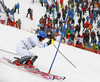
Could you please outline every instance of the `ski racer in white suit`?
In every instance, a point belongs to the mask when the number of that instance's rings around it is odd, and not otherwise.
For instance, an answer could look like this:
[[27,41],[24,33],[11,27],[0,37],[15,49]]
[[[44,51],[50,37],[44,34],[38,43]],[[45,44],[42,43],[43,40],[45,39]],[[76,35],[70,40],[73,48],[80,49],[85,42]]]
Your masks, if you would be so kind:
[[[35,36],[31,36],[23,40],[17,45],[16,50],[17,54],[21,56],[22,57],[18,60],[19,62],[17,63],[22,64],[26,64],[33,65],[33,64],[38,57],[38,56],[31,52],[29,50],[35,47],[36,46],[38,46],[40,48],[44,48],[49,45],[51,44],[51,40],[50,40],[46,43],[41,43],[47,36],[45,32],[44,31],[40,31],[37,33],[39,35]],[[16,61],[13,62],[16,64]],[[30,63],[28,62],[31,61]]]

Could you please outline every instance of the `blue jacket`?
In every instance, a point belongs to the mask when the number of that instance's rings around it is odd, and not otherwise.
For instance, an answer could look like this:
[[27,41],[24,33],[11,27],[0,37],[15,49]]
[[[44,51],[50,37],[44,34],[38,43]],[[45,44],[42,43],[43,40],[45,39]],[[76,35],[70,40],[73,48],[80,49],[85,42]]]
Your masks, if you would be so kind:
[[11,12],[8,8],[7,13],[11,13]]
[[93,45],[95,43],[96,45],[97,41],[96,38],[95,40],[94,38],[92,41]]
[[70,44],[73,42],[70,40],[68,40],[67,43]]
[[73,29],[71,29],[71,34],[74,34],[75,32],[75,30]]
[[89,16],[88,17],[87,15],[86,20],[89,20]]
[[93,14],[93,18],[96,18],[97,15],[95,11]]
[[44,3],[47,3],[47,0],[44,0]]
[[100,20],[98,20],[97,24],[100,25]]
[[98,46],[100,46],[100,41],[98,41]]
[[16,6],[16,8],[19,8],[20,7],[19,2]]
[[70,9],[70,16],[72,20],[74,17],[74,10],[72,9]]
[[93,23],[93,19],[90,19],[90,23]]
[[76,4],[78,1],[79,0],[75,0]]
[[67,29],[70,29],[70,26],[68,24]]
[[43,27],[43,24],[41,23],[40,22],[39,27]]

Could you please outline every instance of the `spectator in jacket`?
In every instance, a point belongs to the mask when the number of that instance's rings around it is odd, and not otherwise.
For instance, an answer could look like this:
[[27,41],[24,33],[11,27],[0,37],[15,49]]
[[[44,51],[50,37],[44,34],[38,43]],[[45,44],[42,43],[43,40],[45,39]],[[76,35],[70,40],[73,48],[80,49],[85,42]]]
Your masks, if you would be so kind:
[[41,6],[43,6],[43,0],[40,0]]
[[89,18],[90,19],[88,15],[86,18],[86,22],[90,23],[89,22]]
[[15,10],[13,7],[11,10],[11,14],[13,18],[14,21],[14,16]]
[[44,0],[44,5],[46,8],[47,1],[48,0]]
[[11,11],[8,7],[7,11],[7,15],[8,17],[10,13],[11,15]]
[[14,6],[15,11],[16,13],[16,3]]
[[29,8],[27,12],[26,18],[27,17],[29,16],[27,15],[31,13],[31,8]]
[[65,9],[62,13],[63,21],[65,21],[66,16]]
[[84,16],[82,19],[83,27],[84,27],[85,20]]
[[72,22],[70,23],[74,25],[75,21],[73,18],[71,21]]
[[54,12],[56,11],[54,9],[56,8],[52,7],[52,17],[55,17]]
[[74,41],[75,35],[73,32],[70,37],[72,41]]
[[91,7],[89,5],[88,9],[89,13],[90,16]]
[[19,18],[16,22],[17,28],[20,29],[21,29],[21,20]]
[[62,5],[63,4],[63,0],[60,0],[60,4]]
[[75,34],[75,31],[73,27],[72,27],[70,31],[71,34]]
[[91,31],[91,35],[90,33],[91,39],[92,44],[93,42],[96,37],[96,35],[94,31],[95,30]]
[[18,13],[19,15],[19,10],[20,6],[19,1],[16,5],[16,9],[18,9]]
[[82,20],[82,10],[79,11],[80,17]]
[[80,33],[80,29],[81,29],[79,25],[76,25],[75,28],[75,34],[77,31],[79,36]]
[[97,16],[96,12],[93,12],[93,18],[96,24],[96,16]]
[[30,19],[33,20],[33,10],[31,8],[30,15]]
[[86,11],[86,7],[85,6],[82,8],[83,14],[84,15]]
[[83,43],[86,44],[86,43],[89,44],[89,39],[90,39],[89,37],[89,33],[87,32],[83,39]]
[[80,17],[78,20],[79,25],[80,27],[81,21],[82,19]]
[[83,29],[84,31],[86,27],[86,30],[89,26],[89,23],[87,21],[84,25],[84,29]]

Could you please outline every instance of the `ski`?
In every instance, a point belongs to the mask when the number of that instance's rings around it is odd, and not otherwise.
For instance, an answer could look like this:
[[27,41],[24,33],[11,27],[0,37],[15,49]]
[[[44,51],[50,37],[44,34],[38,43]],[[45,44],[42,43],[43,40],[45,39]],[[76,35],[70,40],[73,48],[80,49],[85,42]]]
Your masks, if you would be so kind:
[[12,60],[11,60],[7,58],[3,57],[3,59],[7,61],[9,63],[15,65],[15,66],[24,68],[27,72],[33,73],[38,75],[46,79],[50,80],[54,80],[54,79],[59,80],[63,80],[67,77],[55,75],[46,73],[42,71],[41,71],[37,68],[32,68],[28,66],[24,65],[22,66],[18,66],[12,63]]
[[[34,68],[34,71],[32,70],[27,69],[31,67],[25,66],[24,64],[23,66],[18,66],[12,63],[12,60],[9,59],[4,57],[3,57],[3,60],[5,60],[6,62],[3,61],[0,61],[1,62],[7,65],[12,64],[13,66],[10,65],[11,67],[17,68],[23,71],[22,71],[29,72],[29,73],[36,74],[37,76],[47,79],[47,80],[54,80],[56,78],[52,76],[49,76],[49,75],[44,74],[42,72],[39,72],[39,70],[37,68],[36,69]],[[8,62],[6,63],[6,62]],[[7,64],[8,63],[8,64]],[[26,68],[27,67],[27,68]]]
[[[46,73],[39,71],[35,70],[34,69],[27,66],[24,66],[27,70],[33,72],[31,71],[35,72],[35,71],[39,73],[40,72],[43,74],[48,75],[46,76],[51,76],[58,80],[64,80],[66,77],[55,75]],[[18,57],[14,57],[16,59],[20,59]]]
[[44,75],[53,77],[55,79],[60,80],[64,80],[66,77],[56,75],[50,74],[37,70],[33,68],[27,67],[29,66],[24,66],[26,69],[32,72],[35,72],[40,73]]

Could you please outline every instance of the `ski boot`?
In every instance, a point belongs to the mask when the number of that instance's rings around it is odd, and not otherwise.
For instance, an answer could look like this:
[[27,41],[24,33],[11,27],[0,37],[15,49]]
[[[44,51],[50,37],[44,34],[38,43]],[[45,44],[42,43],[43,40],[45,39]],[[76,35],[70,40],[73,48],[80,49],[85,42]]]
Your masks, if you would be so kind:
[[30,67],[31,68],[35,68],[31,63],[30,59],[28,62],[23,65]]
[[31,57],[29,56],[24,56],[20,58],[14,57],[16,60],[12,63],[18,66],[22,66],[27,62],[29,61]]
[[25,65],[29,66],[27,67],[35,68],[33,65],[33,64],[36,60],[38,57],[39,56],[34,56],[36,57],[31,57],[30,60],[25,63]]
[[14,64],[18,66],[22,66],[23,65],[19,63],[20,58],[16,57],[14,57],[16,60],[12,62]]
[[38,57],[39,56],[35,56],[30,59],[31,61],[32,66],[33,64],[36,60]]

